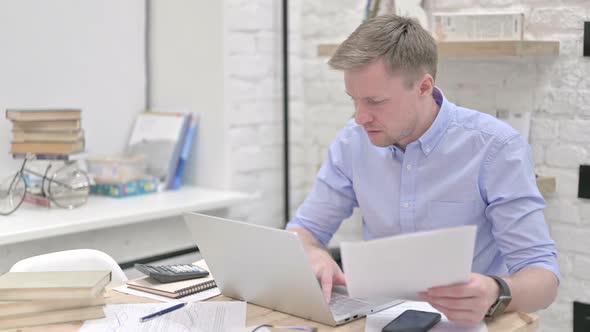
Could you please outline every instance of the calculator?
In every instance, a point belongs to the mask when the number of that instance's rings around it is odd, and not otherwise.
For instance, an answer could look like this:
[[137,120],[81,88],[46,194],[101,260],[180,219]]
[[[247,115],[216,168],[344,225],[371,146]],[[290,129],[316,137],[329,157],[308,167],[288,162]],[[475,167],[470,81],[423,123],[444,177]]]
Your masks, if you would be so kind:
[[135,264],[134,267],[144,274],[160,282],[166,283],[204,277],[209,276],[209,272],[195,265],[189,264],[165,265],[157,265]]

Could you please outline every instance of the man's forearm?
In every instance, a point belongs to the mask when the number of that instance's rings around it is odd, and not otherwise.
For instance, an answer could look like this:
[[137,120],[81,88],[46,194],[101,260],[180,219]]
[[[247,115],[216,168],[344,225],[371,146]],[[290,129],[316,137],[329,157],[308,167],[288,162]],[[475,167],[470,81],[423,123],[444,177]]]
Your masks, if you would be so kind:
[[505,278],[510,288],[512,295],[512,300],[508,306],[507,311],[533,312],[548,307],[554,300],[557,293],[558,283],[557,278],[553,272],[539,267],[530,267],[522,270],[509,277]]
[[312,233],[307,230],[303,228],[292,228],[288,230],[295,233],[297,233],[300,240],[303,244],[306,250],[308,250],[313,248],[326,249],[322,247],[322,246]]

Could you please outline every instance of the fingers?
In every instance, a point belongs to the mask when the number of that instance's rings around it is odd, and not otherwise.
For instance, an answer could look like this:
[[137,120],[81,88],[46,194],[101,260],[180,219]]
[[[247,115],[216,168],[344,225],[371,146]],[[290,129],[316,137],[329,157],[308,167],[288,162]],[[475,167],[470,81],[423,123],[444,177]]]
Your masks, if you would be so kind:
[[473,297],[465,298],[438,297],[433,297],[427,295],[421,296],[422,299],[428,302],[432,305],[436,305],[447,308],[455,310],[473,310],[475,305],[477,307],[477,298]]
[[[469,326],[475,326],[479,324],[484,318],[484,314],[479,310],[469,309],[471,308],[464,309],[460,309],[457,307],[453,307],[453,303],[451,301],[451,305],[447,305],[443,304],[439,301],[428,301],[431,306],[445,315],[450,321],[461,324]],[[474,302],[474,300],[470,301],[465,301],[465,303]],[[458,307],[465,307],[463,304]],[[468,304],[465,306],[469,306]]]
[[430,288],[427,292],[429,296],[438,297],[460,298],[473,297],[477,295],[476,289],[469,284],[464,284],[449,286],[436,287]]
[[320,282],[324,297],[326,301],[326,304],[330,302],[333,283],[333,274],[331,270],[327,269],[323,269],[320,273]]
[[493,288],[486,286],[486,280],[483,276],[474,275],[469,282],[462,284],[430,288],[425,292],[420,293],[421,299],[429,303],[436,309],[446,315],[449,320],[466,325],[473,326],[481,322],[494,299]]
[[489,277],[477,274],[472,274],[470,281],[466,283],[446,286],[434,287],[428,289],[428,295],[438,297],[451,297],[456,298],[477,297],[479,298],[484,297],[493,299],[497,298],[498,288],[495,282]]
[[342,271],[328,253],[324,250],[317,249],[309,252],[313,270],[319,280],[325,300],[330,303],[332,290],[334,285],[346,285],[345,277]]
[[346,285],[346,281],[344,273],[338,268],[334,273],[333,282],[334,285],[340,285],[344,286]]
[[467,310],[456,310],[441,306],[430,303],[434,308],[444,314],[450,321],[464,325],[469,326],[475,326],[482,322],[483,316],[480,317],[480,315],[473,311]]

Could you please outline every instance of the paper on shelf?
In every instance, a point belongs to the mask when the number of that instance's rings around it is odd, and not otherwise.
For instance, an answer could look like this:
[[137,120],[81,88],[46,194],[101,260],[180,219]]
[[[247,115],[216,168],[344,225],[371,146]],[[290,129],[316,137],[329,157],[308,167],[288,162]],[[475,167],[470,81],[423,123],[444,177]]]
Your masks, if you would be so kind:
[[369,299],[398,298],[402,299],[415,300],[419,299],[418,292],[424,291],[431,287],[467,282],[470,276],[475,242],[476,226],[470,225],[433,231],[414,233],[361,242],[343,242],[341,246],[343,267],[347,282],[347,289],[351,297]]
[[425,302],[420,302],[408,301],[372,315],[367,316],[365,327],[365,332],[381,332],[383,327],[406,310],[411,309],[423,311],[436,312],[442,315],[441,321],[430,330],[430,332],[488,332],[487,326],[483,322],[475,327],[468,327],[455,323],[449,321],[445,315],[441,313]]
[[201,302],[191,303],[182,308],[140,324],[140,318],[170,306],[162,303],[107,305],[104,309],[106,318],[85,321],[79,332],[101,332],[105,331],[120,332],[133,332],[137,331],[148,332],[153,331],[182,332],[196,331],[203,332],[224,332],[239,328],[244,328],[246,320],[246,303],[238,301],[216,302]]

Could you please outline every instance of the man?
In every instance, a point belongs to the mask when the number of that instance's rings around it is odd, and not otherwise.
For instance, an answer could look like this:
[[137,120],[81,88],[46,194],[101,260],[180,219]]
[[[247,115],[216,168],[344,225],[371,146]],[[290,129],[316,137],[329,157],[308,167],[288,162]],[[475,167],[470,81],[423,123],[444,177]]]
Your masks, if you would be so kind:
[[435,86],[437,55],[436,42],[415,20],[385,14],[361,24],[337,50],[329,62],[332,68],[343,70],[346,90],[354,103],[355,115],[330,146],[328,157],[320,169],[313,189],[288,225],[289,229],[299,234],[328,302],[333,285],[346,284],[343,273],[325,249],[327,244],[344,219],[350,216],[354,207],[359,207],[363,218],[364,239],[371,239],[406,233],[475,224],[478,228],[470,282],[464,284],[435,287],[421,294],[422,298],[453,321],[469,325],[477,324],[487,315],[496,316],[505,311],[535,311],[550,305],[555,298],[560,275],[554,245],[544,221],[543,210],[546,204],[536,185],[533,162],[529,145],[515,130],[491,116],[454,105]]

